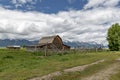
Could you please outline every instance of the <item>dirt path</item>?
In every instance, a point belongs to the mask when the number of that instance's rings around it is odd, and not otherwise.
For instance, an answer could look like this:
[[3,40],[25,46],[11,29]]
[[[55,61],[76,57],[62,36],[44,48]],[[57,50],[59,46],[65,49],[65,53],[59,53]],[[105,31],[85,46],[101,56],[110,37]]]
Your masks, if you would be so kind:
[[89,64],[81,66],[74,67],[69,69],[65,69],[64,71],[65,73],[70,72],[82,71],[83,70],[86,68],[95,64],[97,64],[101,62],[104,62],[104,60],[102,60]]
[[[110,66],[110,67],[106,69],[104,69],[95,74],[92,74],[94,75],[81,79],[84,80],[109,80],[109,79],[111,76],[112,75],[117,73],[119,68],[120,68],[120,63],[115,63],[111,65]],[[120,57],[119,59],[116,59],[120,61]]]
[[[63,70],[64,73],[72,72],[81,71],[88,67],[93,65],[96,64],[101,63],[99,62],[104,62],[104,60],[100,60],[98,61],[97,61],[93,63],[81,66],[79,66],[67,69]],[[47,75],[40,77],[38,77],[31,79],[28,80],[51,80],[51,78],[55,76],[59,76],[63,74],[62,73],[61,71],[57,71],[52,73],[51,73]]]

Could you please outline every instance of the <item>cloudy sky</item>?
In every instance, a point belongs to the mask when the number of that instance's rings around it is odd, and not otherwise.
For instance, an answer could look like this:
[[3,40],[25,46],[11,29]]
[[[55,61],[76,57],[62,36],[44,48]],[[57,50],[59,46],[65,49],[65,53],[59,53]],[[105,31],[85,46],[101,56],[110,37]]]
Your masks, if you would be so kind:
[[94,41],[100,43],[106,43],[106,37],[107,31],[110,26],[115,23],[120,23],[120,0],[0,0],[0,39],[20,39],[35,40],[39,40],[42,36],[55,35],[60,35],[63,39],[65,41],[79,41],[90,42]]

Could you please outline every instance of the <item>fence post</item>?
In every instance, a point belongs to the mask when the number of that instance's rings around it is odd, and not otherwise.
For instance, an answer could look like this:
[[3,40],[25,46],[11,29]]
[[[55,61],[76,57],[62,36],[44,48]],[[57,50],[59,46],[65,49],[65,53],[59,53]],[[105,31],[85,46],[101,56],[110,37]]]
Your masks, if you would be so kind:
[[47,56],[47,45],[46,43],[45,50],[45,56]]

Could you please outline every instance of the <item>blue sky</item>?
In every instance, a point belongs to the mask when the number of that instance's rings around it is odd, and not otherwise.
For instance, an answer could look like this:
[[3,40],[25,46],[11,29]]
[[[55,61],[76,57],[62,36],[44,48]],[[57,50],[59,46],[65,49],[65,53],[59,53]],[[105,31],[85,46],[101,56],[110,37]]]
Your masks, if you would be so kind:
[[35,11],[42,12],[50,14],[51,13],[58,13],[60,11],[69,11],[70,9],[79,10],[83,9],[83,7],[87,2],[87,0],[25,0],[27,1],[23,0],[19,1],[21,0],[12,0],[14,1],[10,0],[0,0],[0,5],[7,9],[13,10],[28,11]]
[[77,41],[82,42],[80,41],[87,42],[95,42],[103,44],[107,44],[106,37],[108,28],[113,24],[116,23],[120,23],[120,0],[0,0],[0,39],[21,39],[34,40],[38,40],[42,37],[44,36],[55,35],[59,35],[62,37],[63,41]]

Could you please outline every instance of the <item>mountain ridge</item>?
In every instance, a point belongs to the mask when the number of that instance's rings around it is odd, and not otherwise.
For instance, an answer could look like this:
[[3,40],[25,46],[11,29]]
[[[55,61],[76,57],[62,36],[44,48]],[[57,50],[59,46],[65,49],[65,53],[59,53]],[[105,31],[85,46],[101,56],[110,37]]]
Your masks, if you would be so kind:
[[[17,45],[22,46],[31,45],[38,44],[39,41],[38,40],[32,41],[31,41],[24,39],[11,39],[13,40],[9,39],[3,39],[5,40],[0,39],[0,47],[4,47],[12,45]],[[75,42],[66,41],[64,42],[63,43],[71,47],[72,48],[95,48],[104,47],[102,46],[104,45],[93,42],[79,42],[77,41]]]

